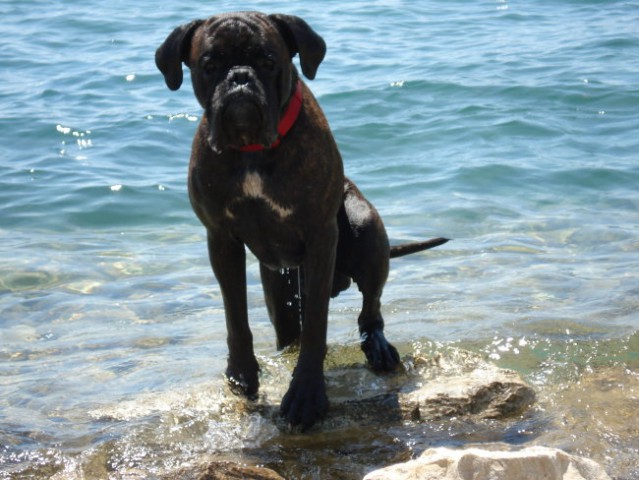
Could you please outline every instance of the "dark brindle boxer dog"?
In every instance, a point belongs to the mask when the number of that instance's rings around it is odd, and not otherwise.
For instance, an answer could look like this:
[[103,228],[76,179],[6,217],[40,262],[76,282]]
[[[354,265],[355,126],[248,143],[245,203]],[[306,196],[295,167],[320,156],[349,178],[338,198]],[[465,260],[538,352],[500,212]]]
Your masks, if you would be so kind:
[[363,295],[363,307],[358,320],[363,350],[374,371],[393,371],[400,362],[396,349],[385,339],[379,301],[388,272],[389,257],[411,253],[445,243],[445,238],[390,248],[382,221],[374,208],[343,174],[342,159],[325,118],[312,93],[302,81],[291,61],[298,53],[303,74],[313,80],[327,49],[322,38],[297,16],[244,12],[220,15],[178,26],[156,51],[156,63],[170,89],[177,90],[183,82],[182,62],[190,68],[194,92],[204,112],[192,145],[188,185],[192,207],[207,230],[210,261],[223,295],[229,346],[227,378],[233,389],[251,397],[258,391],[258,370],[247,315],[245,245],[258,258],[268,312],[276,332],[278,349],[300,340],[300,353],[290,386],[281,403],[281,413],[292,424],[306,429],[323,416],[328,406],[323,370],[325,355],[329,298],[347,288],[354,279]]

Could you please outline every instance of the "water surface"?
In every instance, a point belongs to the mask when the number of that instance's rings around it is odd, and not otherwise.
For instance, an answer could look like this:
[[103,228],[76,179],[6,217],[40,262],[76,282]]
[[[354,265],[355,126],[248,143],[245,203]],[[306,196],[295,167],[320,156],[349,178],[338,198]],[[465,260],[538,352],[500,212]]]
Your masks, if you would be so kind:
[[[617,479],[638,479],[639,431],[625,420],[639,412],[639,275],[639,135],[637,68],[639,64],[639,5],[636,1],[444,2],[323,2],[216,2],[59,2],[6,0],[1,4],[3,46],[0,66],[0,479],[152,478],[209,455],[264,463],[293,478],[357,478],[374,467],[434,445],[462,445],[500,441],[515,445],[542,444],[595,458]],[[311,86],[324,109],[344,157],[346,171],[380,210],[393,243],[437,236],[455,239],[439,249],[394,261],[383,300],[388,333],[405,355],[447,353],[452,349],[469,349],[498,364],[518,370],[539,392],[535,414],[506,425],[399,425],[296,437],[279,434],[265,418],[224,408],[232,403],[221,383],[226,353],[222,301],[206,259],[205,234],[189,207],[185,184],[190,142],[200,114],[188,81],[179,92],[169,92],[153,63],[154,50],[174,27],[191,19],[240,8],[299,14],[327,40],[328,54]],[[264,310],[257,261],[248,257],[249,312],[263,369],[264,401],[276,404],[289,378],[290,358],[274,352],[275,338]],[[330,365],[365,367],[357,345],[358,293],[353,289],[332,302],[329,327]],[[365,377],[354,368],[352,382]],[[296,465],[301,456],[310,467]]]

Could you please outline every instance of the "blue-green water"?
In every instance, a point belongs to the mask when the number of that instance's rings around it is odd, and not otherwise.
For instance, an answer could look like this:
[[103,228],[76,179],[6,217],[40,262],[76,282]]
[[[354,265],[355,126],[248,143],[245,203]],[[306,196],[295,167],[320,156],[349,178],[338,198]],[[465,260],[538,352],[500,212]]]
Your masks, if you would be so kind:
[[[428,344],[435,350],[456,346],[471,349],[502,365],[519,370],[538,390],[542,409],[560,408],[564,419],[559,428],[532,426],[535,439],[600,461],[615,478],[638,479],[639,430],[626,422],[593,413],[611,405],[578,406],[583,396],[596,396],[578,387],[596,379],[615,378],[611,391],[633,423],[639,410],[639,1],[476,1],[231,2],[3,1],[0,5],[0,295],[0,478],[152,478],[209,452],[243,459],[248,444],[255,448],[268,428],[227,421],[210,413],[219,410],[221,378],[226,352],[222,302],[207,261],[203,230],[188,205],[185,182],[191,140],[200,112],[187,81],[179,92],[169,92],[153,62],[154,51],[174,26],[196,18],[236,9],[294,13],[305,18],[328,42],[328,54],[311,86],[324,109],[343,154],[346,171],[380,210],[393,243],[441,235],[455,240],[435,250],[394,261],[384,298],[387,333],[406,354]],[[250,314],[260,361],[269,366],[281,362],[263,304],[257,262],[248,258]],[[347,348],[358,361],[356,320],[360,300],[355,288],[332,303],[328,342],[335,348]],[[308,447],[306,478],[325,478],[331,462],[330,447]],[[168,418],[208,419],[192,429],[167,426]],[[295,456],[282,439],[273,466]],[[508,441],[492,433],[473,438]],[[126,413],[104,414],[119,405]]]

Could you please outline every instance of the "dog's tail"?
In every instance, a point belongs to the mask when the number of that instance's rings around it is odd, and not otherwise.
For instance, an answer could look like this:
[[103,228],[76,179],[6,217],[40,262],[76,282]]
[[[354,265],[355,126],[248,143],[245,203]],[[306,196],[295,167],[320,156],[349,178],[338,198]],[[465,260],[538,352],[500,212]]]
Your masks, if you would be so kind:
[[416,242],[398,245],[390,247],[390,258],[395,258],[400,257],[432,248],[442,245],[450,240],[446,238],[439,237],[420,242]]

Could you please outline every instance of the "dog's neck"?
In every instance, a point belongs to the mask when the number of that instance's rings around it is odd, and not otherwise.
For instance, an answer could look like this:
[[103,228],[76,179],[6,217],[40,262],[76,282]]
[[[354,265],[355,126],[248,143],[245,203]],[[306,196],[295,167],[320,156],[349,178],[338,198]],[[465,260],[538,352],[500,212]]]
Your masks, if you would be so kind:
[[280,119],[277,130],[278,134],[278,137],[270,146],[266,147],[260,144],[250,144],[239,148],[238,150],[242,152],[253,152],[275,148],[280,144],[281,140],[289,131],[295,123],[301,110],[303,100],[302,89],[302,82],[298,79],[296,83],[296,87],[288,103],[286,110]]

